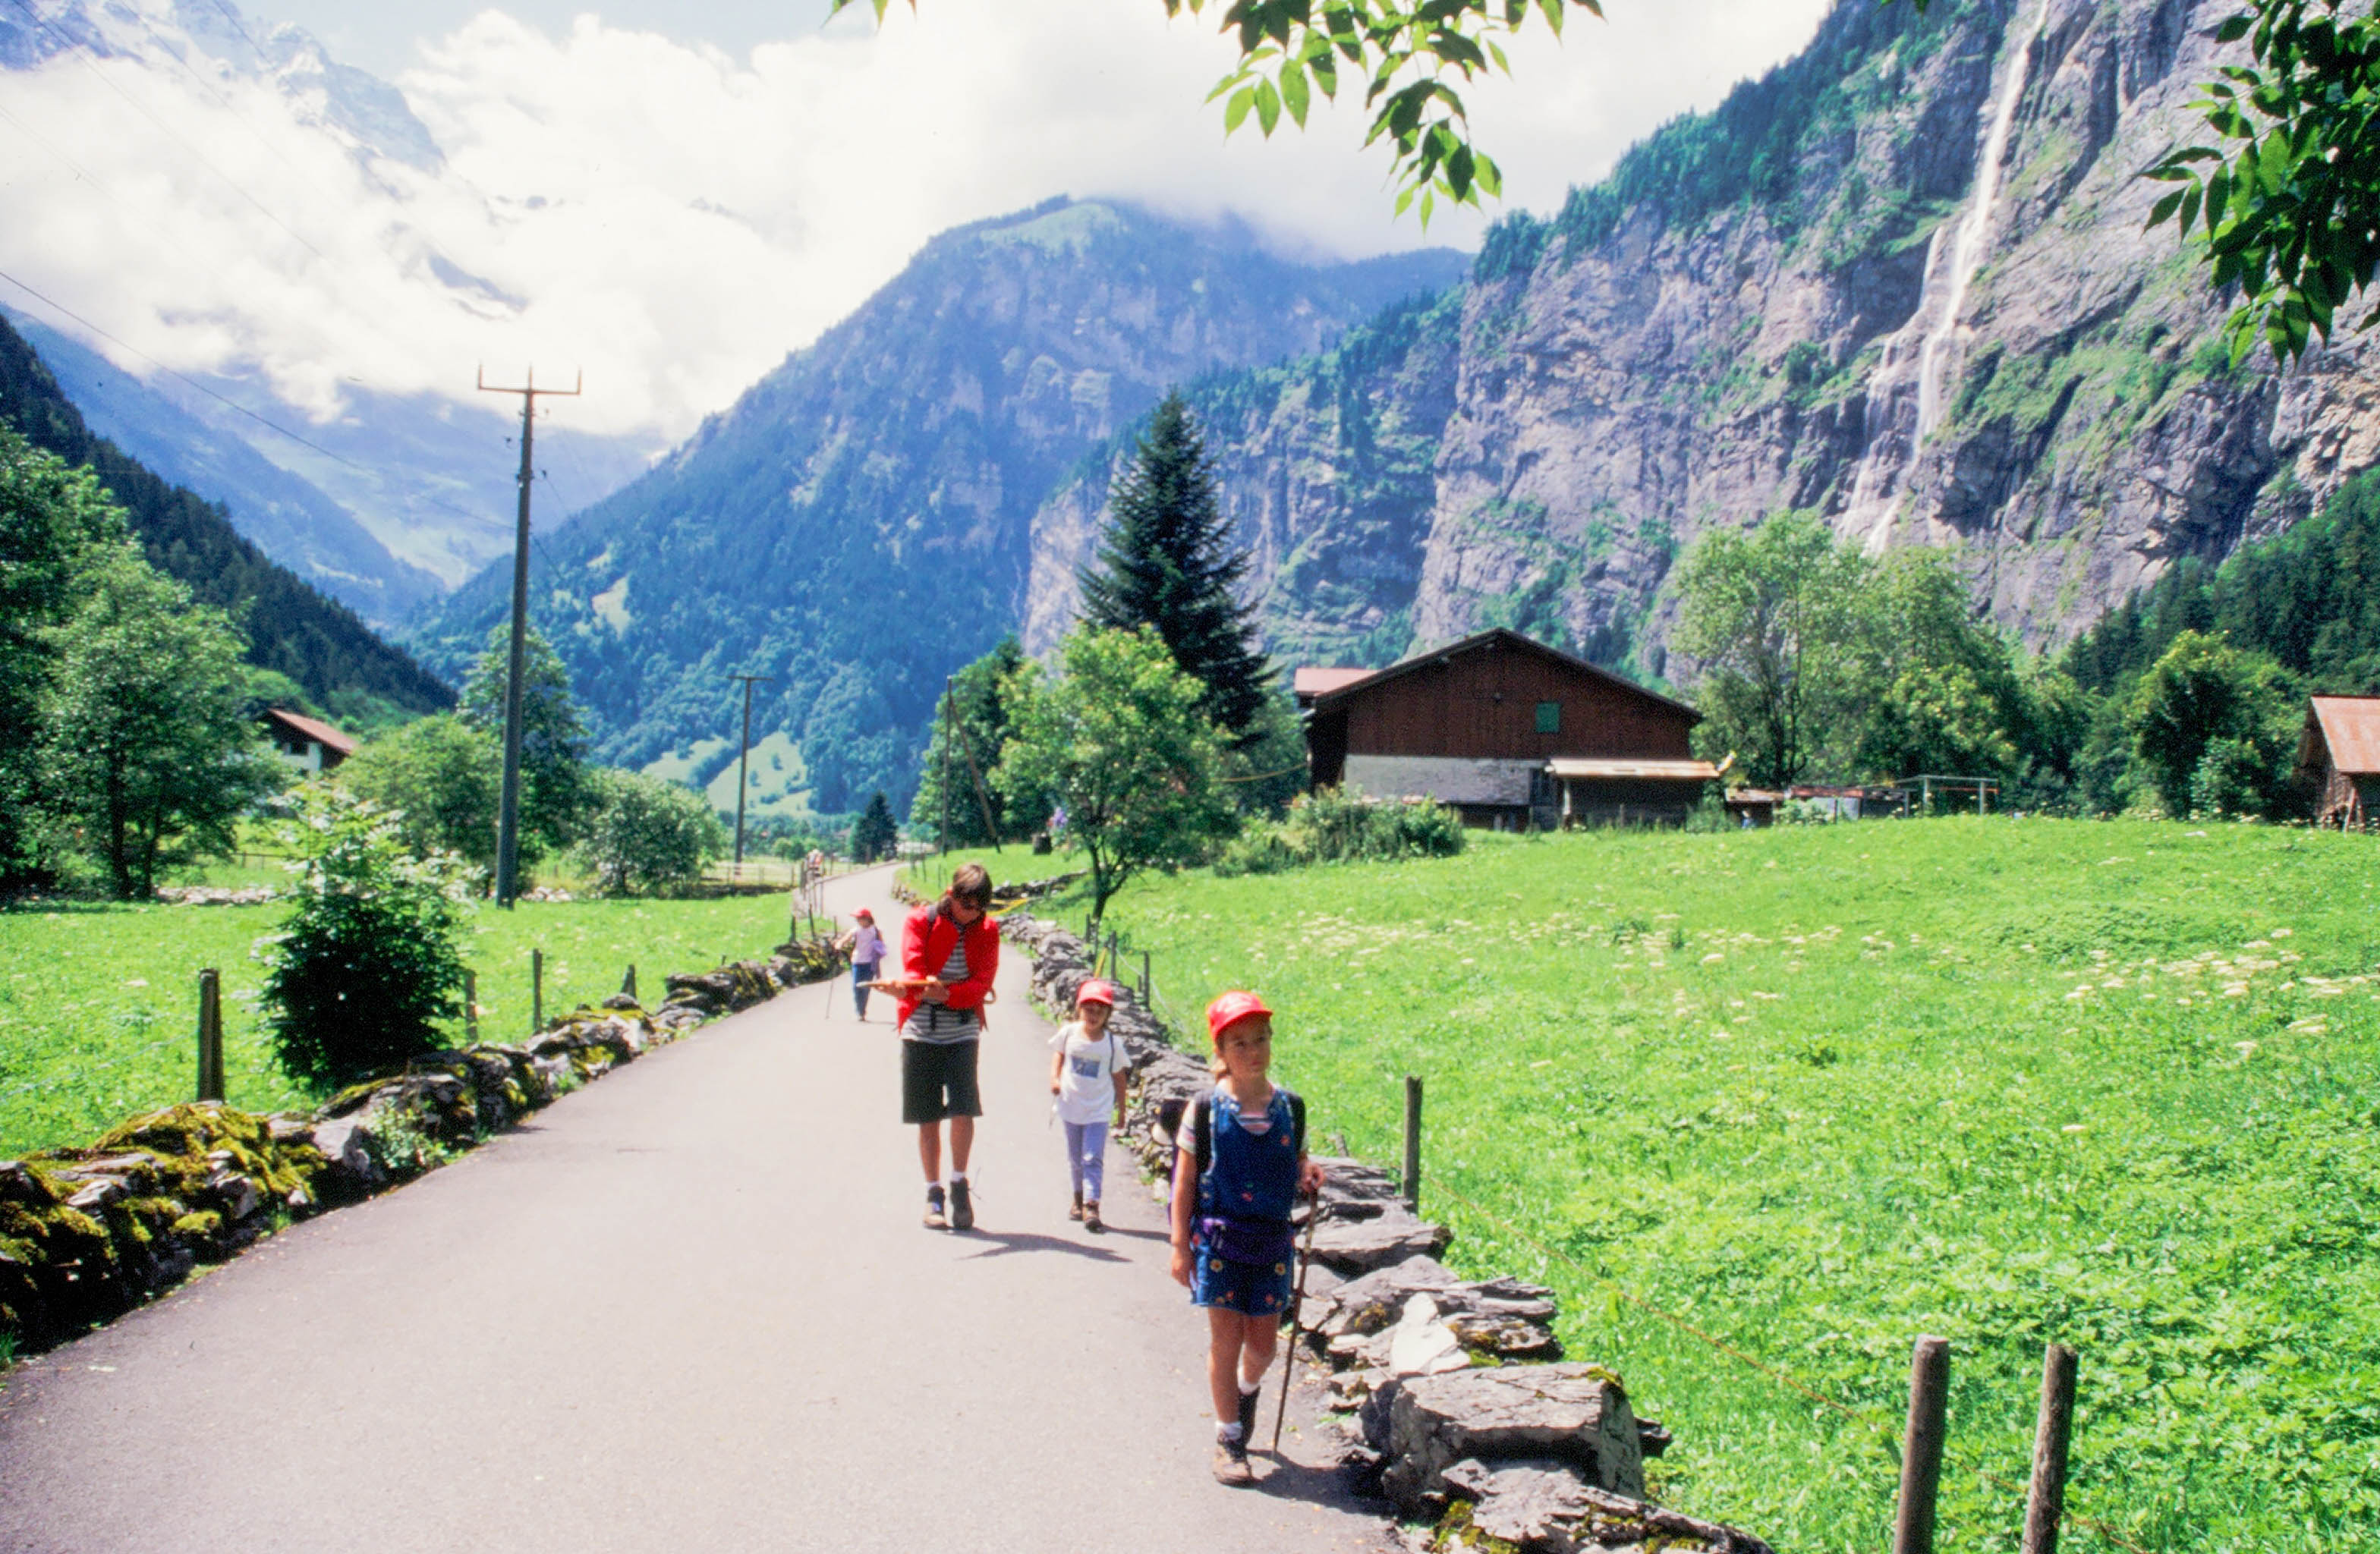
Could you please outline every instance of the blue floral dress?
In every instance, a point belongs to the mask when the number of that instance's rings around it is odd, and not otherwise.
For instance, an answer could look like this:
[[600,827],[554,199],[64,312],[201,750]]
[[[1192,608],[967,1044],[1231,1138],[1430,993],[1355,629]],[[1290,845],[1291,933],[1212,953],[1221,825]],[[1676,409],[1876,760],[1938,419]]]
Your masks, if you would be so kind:
[[1197,1215],[1192,1243],[1194,1261],[1191,1297],[1195,1306],[1228,1308],[1257,1316],[1280,1315],[1291,1302],[1294,1240],[1290,1218],[1297,1197],[1299,1157],[1291,1092],[1276,1086],[1261,1123],[1252,1129],[1243,1119],[1240,1105],[1219,1087],[1211,1094],[1211,1159],[1198,1180]]

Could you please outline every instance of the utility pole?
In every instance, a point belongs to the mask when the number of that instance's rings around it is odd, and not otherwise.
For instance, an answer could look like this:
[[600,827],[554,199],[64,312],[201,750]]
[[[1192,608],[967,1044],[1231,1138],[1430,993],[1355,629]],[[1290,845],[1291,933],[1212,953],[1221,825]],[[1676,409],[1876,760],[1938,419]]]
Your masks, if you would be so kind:
[[728,678],[742,682],[744,694],[741,747],[739,752],[738,781],[734,860],[738,868],[743,861],[746,798],[747,788],[747,764],[748,757],[752,686],[756,683],[774,683],[775,676],[732,674]]
[[570,391],[536,388],[532,368],[525,386],[510,387],[485,384],[482,367],[476,384],[480,391],[521,395],[523,402],[516,528],[512,589],[509,659],[507,680],[495,893],[499,904],[511,908],[516,896],[517,828],[524,698],[526,614],[530,532],[533,423],[538,396],[575,396],[582,393],[583,372]]

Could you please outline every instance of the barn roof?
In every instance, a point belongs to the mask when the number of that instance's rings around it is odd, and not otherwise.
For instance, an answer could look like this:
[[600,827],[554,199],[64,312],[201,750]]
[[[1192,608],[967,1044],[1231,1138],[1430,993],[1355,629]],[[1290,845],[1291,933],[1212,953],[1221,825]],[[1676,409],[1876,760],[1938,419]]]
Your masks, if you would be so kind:
[[318,742],[343,757],[352,755],[358,747],[356,740],[325,722],[278,708],[266,708],[264,713],[265,718],[281,724],[300,737]]
[[2341,772],[2359,776],[2380,775],[2380,696],[2314,696],[2310,698],[2310,713],[2328,748],[2333,768]]
[[[1496,627],[1450,644],[1417,652],[1382,669],[1368,672],[1336,669],[1298,669],[1294,678],[1297,694],[1318,711],[1333,708],[1416,671],[1489,646],[1500,646],[1532,652],[1636,696],[1676,710],[1697,722],[1703,715],[1688,705],[1657,693],[1586,661],[1506,628]],[[1307,676],[1354,676],[1309,692]]]

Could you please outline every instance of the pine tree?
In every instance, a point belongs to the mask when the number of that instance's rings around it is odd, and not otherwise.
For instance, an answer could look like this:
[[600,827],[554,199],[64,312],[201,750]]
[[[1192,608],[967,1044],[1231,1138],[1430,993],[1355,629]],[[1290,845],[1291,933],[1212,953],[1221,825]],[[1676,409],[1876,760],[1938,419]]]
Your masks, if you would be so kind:
[[1126,630],[1153,627],[1181,669],[1205,686],[1199,707],[1240,745],[1251,738],[1268,694],[1269,664],[1254,646],[1253,612],[1238,603],[1233,591],[1247,571],[1247,554],[1232,551],[1206,453],[1185,401],[1175,392],[1155,409],[1130,467],[1118,478],[1111,497],[1111,522],[1097,563],[1080,576],[1083,620],[1096,628]]
[[852,831],[849,846],[853,857],[861,863],[872,863],[892,856],[898,844],[898,831],[885,794],[880,790],[874,793]]

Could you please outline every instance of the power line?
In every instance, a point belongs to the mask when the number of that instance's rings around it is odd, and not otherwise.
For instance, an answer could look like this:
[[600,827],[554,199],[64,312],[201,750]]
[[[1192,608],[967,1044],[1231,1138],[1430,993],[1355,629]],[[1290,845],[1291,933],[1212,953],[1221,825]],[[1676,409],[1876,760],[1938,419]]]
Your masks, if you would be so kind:
[[[378,477],[383,472],[334,451],[252,410],[183,372],[140,350],[6,271],[0,269],[0,277],[60,314],[244,417],[335,462],[364,474]],[[481,520],[486,515],[468,510],[431,495],[419,494],[413,498],[469,519]]]

